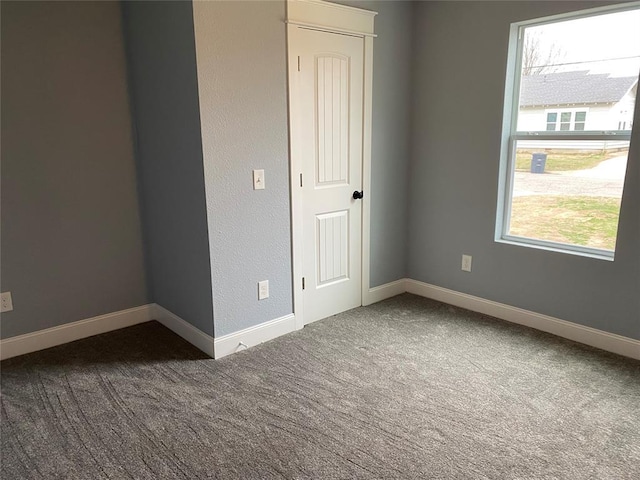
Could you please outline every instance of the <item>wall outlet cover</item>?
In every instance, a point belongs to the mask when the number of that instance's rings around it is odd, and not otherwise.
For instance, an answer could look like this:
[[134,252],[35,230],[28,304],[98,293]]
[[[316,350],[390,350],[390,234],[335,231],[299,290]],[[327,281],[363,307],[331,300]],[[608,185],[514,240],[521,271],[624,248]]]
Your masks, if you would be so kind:
[[13,306],[12,301],[11,292],[5,292],[1,294],[1,306],[0,313],[5,312],[11,311],[13,310]]
[[461,268],[462,270],[467,272],[471,272],[472,266],[472,256],[470,255],[463,254],[462,257],[462,263]]

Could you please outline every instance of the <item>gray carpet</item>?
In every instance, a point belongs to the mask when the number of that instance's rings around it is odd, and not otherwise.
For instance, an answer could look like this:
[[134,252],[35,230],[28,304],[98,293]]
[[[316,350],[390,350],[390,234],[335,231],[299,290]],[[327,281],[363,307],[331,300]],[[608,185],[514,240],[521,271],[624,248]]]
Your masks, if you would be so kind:
[[113,479],[284,478],[595,479],[640,479],[640,363],[453,307],[406,294],[381,303],[335,316],[263,345],[217,361],[208,359],[155,321],[2,362],[2,479]]

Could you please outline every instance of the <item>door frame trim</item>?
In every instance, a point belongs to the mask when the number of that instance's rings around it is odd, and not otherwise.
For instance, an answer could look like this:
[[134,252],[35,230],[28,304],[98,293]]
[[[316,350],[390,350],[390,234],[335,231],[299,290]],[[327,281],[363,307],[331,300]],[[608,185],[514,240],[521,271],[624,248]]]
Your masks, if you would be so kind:
[[287,58],[287,80],[289,120],[290,187],[291,219],[293,308],[297,330],[304,327],[304,312],[302,283],[303,261],[303,238],[302,234],[303,210],[303,198],[300,186],[301,158],[296,149],[299,142],[294,142],[292,126],[299,124],[299,118],[292,106],[292,86],[295,81],[294,75],[297,70],[297,61],[291,54],[291,33],[292,29],[313,25],[314,29],[334,33],[346,33],[363,38],[364,49],[363,60],[363,131],[362,160],[362,184],[365,194],[362,200],[361,249],[361,305],[373,303],[369,290],[370,282],[370,235],[371,167],[373,58],[374,18],[378,13],[319,0],[286,0]]

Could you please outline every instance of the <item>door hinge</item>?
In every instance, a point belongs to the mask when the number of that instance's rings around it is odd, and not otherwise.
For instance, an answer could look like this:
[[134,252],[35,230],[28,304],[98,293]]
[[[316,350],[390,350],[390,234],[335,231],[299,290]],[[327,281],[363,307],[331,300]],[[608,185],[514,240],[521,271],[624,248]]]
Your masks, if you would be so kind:
[[303,185],[303,177],[301,172],[300,174],[300,187],[304,186]]
[[302,277],[302,288],[304,291],[305,287],[305,277]]
[[301,58],[299,55],[297,58],[297,68],[300,73],[301,70]]

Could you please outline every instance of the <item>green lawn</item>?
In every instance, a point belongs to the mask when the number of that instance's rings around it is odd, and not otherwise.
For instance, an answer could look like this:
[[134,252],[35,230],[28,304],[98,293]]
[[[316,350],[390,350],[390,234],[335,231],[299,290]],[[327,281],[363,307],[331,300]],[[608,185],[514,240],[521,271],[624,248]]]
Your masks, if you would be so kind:
[[512,206],[512,216],[510,234],[519,236],[604,249],[614,250],[617,231],[620,206],[620,200],[616,198],[576,196],[571,197],[555,196],[528,196],[514,198]]
[[[545,172],[553,172],[589,169],[594,167],[604,160],[620,155],[620,152],[610,152],[605,153],[599,152],[577,152],[557,151],[555,152],[547,152],[548,156],[546,161]],[[532,151],[518,151],[516,154],[516,170],[521,171],[530,171],[532,155]]]

